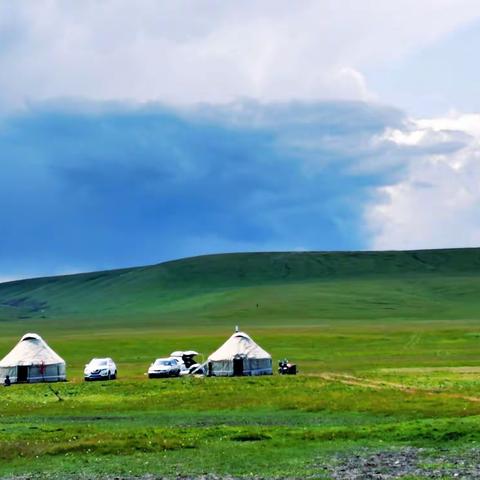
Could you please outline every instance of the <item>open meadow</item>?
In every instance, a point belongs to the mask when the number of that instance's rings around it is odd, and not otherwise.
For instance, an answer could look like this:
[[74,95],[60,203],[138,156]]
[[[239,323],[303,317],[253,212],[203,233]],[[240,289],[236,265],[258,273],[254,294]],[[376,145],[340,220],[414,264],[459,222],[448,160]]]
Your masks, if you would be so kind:
[[[475,478],[480,442],[480,249],[429,252],[248,254],[201,257],[144,268],[0,284],[0,358],[7,353],[27,330],[39,333],[67,362],[68,383],[17,385],[0,389],[0,474],[4,476],[78,477],[93,478],[159,475],[173,478],[208,474],[271,478],[345,478],[373,463],[372,468],[409,478],[453,478],[456,472]],[[297,363],[301,372],[297,376],[149,379],[144,375],[151,360],[179,349],[196,349],[206,357],[230,336],[237,324],[272,355],[275,363],[285,357]],[[118,364],[118,381],[83,383],[83,365],[94,356],[111,356]]]

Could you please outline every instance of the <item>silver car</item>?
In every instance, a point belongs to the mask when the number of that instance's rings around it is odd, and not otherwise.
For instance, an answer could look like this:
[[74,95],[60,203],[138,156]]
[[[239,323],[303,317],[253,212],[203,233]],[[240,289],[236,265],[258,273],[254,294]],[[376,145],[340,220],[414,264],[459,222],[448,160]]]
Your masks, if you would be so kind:
[[159,358],[154,361],[150,366],[148,370],[148,378],[155,378],[176,377],[180,376],[181,368],[179,361],[174,358],[170,357],[168,358]]

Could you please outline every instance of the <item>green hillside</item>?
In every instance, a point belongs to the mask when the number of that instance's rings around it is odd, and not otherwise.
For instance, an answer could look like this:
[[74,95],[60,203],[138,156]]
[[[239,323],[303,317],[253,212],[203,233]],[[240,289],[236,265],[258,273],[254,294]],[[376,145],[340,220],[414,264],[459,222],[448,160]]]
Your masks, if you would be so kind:
[[52,320],[80,320],[86,325],[98,321],[135,324],[189,325],[200,321],[209,323],[276,324],[313,324],[330,319],[422,319],[477,318],[480,310],[480,249],[453,249],[397,252],[330,252],[250,253],[201,256],[144,267],[19,281],[0,284],[0,321],[27,324]]
[[[80,471],[87,478],[205,478],[207,471],[222,478],[345,478],[329,475],[351,456],[366,464],[371,455],[399,455],[393,469],[404,462],[404,448],[415,453],[422,475],[408,478],[429,478],[432,465],[440,465],[438,478],[477,478],[450,469],[469,458],[477,465],[480,440],[480,249],[363,253],[261,253],[203,256],[146,267],[12,282],[0,284],[0,359],[26,331],[38,332],[66,360],[68,383],[25,385],[0,388],[0,478],[77,478]],[[150,380],[144,375],[152,360],[176,350],[195,349],[203,360],[229,337],[235,324],[242,327],[271,354],[274,362],[286,357],[299,365],[298,377],[192,378]],[[118,379],[110,382],[83,383],[83,367],[90,358],[109,355],[118,363]]]

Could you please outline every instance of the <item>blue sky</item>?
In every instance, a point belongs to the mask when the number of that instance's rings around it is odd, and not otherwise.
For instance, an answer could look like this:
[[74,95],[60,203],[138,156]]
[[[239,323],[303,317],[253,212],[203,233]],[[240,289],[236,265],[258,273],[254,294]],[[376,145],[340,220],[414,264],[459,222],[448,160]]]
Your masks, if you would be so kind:
[[428,248],[478,245],[480,241],[480,193],[480,122],[475,55],[480,38],[480,6],[468,0],[358,2],[300,0],[294,11],[289,1],[238,2],[206,0],[169,3],[142,0],[133,8],[130,1],[1,3],[0,9],[0,280],[146,264],[198,254],[241,251]]
[[424,48],[420,48],[400,61],[375,66],[364,72],[370,86],[384,102],[400,105],[406,111],[417,116],[434,115],[441,115],[450,110],[455,110],[463,112],[480,112],[480,97],[478,93],[478,81],[480,74],[480,68],[477,62],[473,60],[480,44],[480,21],[476,20],[448,34],[435,43]]

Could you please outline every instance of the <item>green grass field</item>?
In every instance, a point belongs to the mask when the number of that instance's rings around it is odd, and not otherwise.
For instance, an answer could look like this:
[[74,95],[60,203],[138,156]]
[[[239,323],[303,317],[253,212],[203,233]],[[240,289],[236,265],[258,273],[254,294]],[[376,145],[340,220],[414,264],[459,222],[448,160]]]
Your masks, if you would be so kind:
[[[0,357],[7,353],[26,331],[40,333],[67,362],[68,382],[51,385],[63,400],[59,401],[48,385],[18,385],[0,389],[0,475],[77,476],[81,471],[85,478],[153,474],[171,476],[211,473],[250,477],[329,478],[327,466],[340,455],[367,450],[401,449],[410,445],[434,453],[440,449],[460,455],[480,443],[480,249],[406,252],[358,253],[273,253],[206,256],[133,269],[30,280],[0,284]],[[286,356],[300,366],[298,377],[190,378],[149,381],[144,374],[151,360],[177,349],[195,349],[207,356],[228,338],[237,324],[273,355],[274,362]],[[119,367],[119,380],[111,382],[82,383],[83,365],[94,356],[113,356]]]

